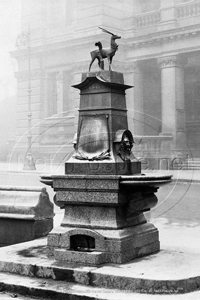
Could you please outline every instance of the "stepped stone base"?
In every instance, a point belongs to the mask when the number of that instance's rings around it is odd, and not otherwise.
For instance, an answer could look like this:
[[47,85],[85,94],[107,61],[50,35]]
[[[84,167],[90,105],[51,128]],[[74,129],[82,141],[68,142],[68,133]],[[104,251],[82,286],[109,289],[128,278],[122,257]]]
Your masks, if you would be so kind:
[[[48,242],[49,256],[54,258],[58,261],[64,261],[68,263],[80,263],[92,265],[99,265],[105,263],[114,263],[119,264],[124,263],[136,258],[157,252],[160,250],[158,231],[153,224],[148,223],[143,213],[156,205],[157,201],[155,193],[158,189],[151,186],[152,180],[148,186],[147,181],[152,178],[141,176],[131,176],[107,175],[54,175],[50,178],[42,177],[46,181],[53,181],[53,187],[56,192],[54,199],[55,204],[66,210],[60,227],[54,228],[52,232],[48,235]],[[133,180],[136,180],[135,185],[131,184]],[[160,181],[167,179],[159,177]],[[154,182],[158,180],[154,176]]]
[[[53,257],[59,261],[65,261],[69,263],[81,263],[91,265],[97,265],[105,263],[115,263],[119,264],[127,262],[135,258],[158,252],[160,249],[158,230],[151,223],[139,225],[119,230],[97,230],[99,229],[93,230],[78,228],[71,228],[59,227],[54,229],[48,236],[48,253],[49,257]],[[91,238],[93,241],[92,246],[86,245],[84,249],[82,243],[81,251],[77,246],[74,250],[73,239],[76,235],[80,242],[80,237],[86,236]],[[82,242],[86,243],[86,241]]]
[[[165,246],[158,254],[149,256],[145,259],[138,259],[125,264],[117,265],[104,264],[104,265],[95,267],[69,263],[62,261],[59,262],[47,257],[47,238],[41,238],[33,241],[6,247],[0,249],[0,287],[5,291],[24,294],[26,296],[38,296],[44,299],[92,299],[114,299],[118,300],[125,299],[143,299],[143,296],[157,298],[156,294],[169,294],[169,299],[173,298],[172,294],[179,298],[177,294],[188,293],[194,291],[198,291],[200,286],[200,278],[199,274],[200,264],[200,254],[196,252],[192,253],[186,250],[179,251],[173,247],[173,243],[168,247]],[[186,299],[190,299],[189,295],[185,295]],[[146,294],[155,294],[151,296]]]

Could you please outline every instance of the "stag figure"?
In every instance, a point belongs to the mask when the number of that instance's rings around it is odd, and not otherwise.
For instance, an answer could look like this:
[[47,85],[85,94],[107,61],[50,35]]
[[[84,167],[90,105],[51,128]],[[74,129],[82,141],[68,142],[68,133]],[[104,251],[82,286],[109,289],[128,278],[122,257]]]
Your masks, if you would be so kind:
[[99,50],[95,50],[90,53],[92,58],[89,67],[89,72],[90,70],[92,65],[96,58],[98,60],[98,64],[101,69],[104,70],[104,64],[103,59],[107,58],[108,60],[109,66],[109,70],[111,70],[111,66],[113,57],[118,49],[118,46],[115,41],[116,39],[120,39],[121,37],[110,32],[100,27],[99,27],[102,31],[107,33],[111,35],[110,47],[108,48],[104,48],[102,47],[102,43],[100,42],[95,43],[95,46],[98,46]]

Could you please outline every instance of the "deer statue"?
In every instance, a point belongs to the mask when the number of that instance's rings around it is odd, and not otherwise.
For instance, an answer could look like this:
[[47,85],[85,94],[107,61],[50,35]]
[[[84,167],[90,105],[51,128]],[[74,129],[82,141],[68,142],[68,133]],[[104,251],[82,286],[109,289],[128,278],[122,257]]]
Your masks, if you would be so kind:
[[109,66],[109,70],[111,70],[111,66],[113,57],[118,49],[118,46],[115,41],[116,39],[120,39],[121,37],[110,32],[100,27],[99,27],[102,31],[111,35],[110,47],[108,48],[104,48],[102,47],[102,43],[100,42],[95,43],[95,46],[98,46],[99,50],[95,50],[90,53],[92,58],[89,67],[89,72],[90,70],[92,65],[96,58],[98,60],[98,64],[100,68],[100,69],[104,70],[104,64],[103,59],[106,58],[108,59]]

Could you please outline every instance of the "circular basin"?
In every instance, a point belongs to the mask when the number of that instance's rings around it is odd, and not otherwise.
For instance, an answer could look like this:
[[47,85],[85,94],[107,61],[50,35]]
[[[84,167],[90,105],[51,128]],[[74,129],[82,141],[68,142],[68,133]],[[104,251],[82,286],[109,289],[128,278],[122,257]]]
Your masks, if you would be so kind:
[[123,175],[121,176],[120,185],[127,186],[132,186],[130,185],[139,186],[150,186],[159,187],[165,184],[167,184],[171,182],[172,180],[172,175],[159,175],[153,174],[151,175],[142,174],[138,175]]

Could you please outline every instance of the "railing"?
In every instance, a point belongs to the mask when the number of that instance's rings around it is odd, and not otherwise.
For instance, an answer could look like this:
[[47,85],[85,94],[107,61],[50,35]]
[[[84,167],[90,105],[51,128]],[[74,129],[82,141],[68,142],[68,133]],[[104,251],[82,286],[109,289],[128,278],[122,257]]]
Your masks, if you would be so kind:
[[164,143],[168,142],[168,146],[170,149],[170,146],[173,140],[173,137],[171,136],[137,136],[134,138],[135,142],[133,152],[137,156],[143,157],[148,156],[152,156],[150,157],[162,155],[163,149],[163,147],[165,147]]
[[[200,15],[200,0],[196,0],[188,3],[180,4],[174,7],[175,9],[175,14],[177,19],[182,19],[196,16]],[[157,11],[152,11],[147,13],[143,13],[138,15],[136,15],[136,25],[138,28],[142,28],[149,27],[157,25],[162,21],[161,17],[162,13],[162,10],[155,10]]]
[[[67,133],[69,134],[63,133],[52,133],[48,134],[44,134],[40,139],[40,143],[43,144],[57,145],[71,143],[71,145],[74,137],[74,133]],[[67,128],[66,129],[67,131]]]
[[176,15],[177,19],[186,18],[195,16],[200,15],[200,1],[195,1],[197,2],[193,2],[185,4],[178,5],[176,8]]
[[153,26],[159,23],[161,18],[161,16],[160,11],[153,11],[153,12],[141,14],[137,16],[136,17],[137,28],[138,26],[139,28]]

